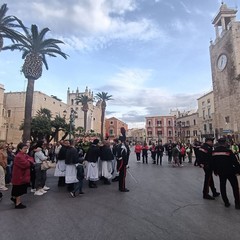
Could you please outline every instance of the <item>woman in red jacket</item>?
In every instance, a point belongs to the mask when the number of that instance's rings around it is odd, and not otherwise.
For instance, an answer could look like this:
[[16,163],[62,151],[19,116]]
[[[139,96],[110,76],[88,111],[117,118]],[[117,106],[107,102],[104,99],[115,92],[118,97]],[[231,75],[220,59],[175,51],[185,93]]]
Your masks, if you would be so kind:
[[26,194],[27,192],[27,188],[30,182],[30,167],[32,163],[33,165],[33,158],[28,155],[27,156],[27,152],[28,148],[26,144],[22,143],[18,144],[18,152],[15,157],[14,160],[13,166],[12,185],[13,183],[12,192],[12,196],[11,200],[15,203],[15,208],[18,209],[22,209],[27,207],[21,203],[21,195]]
[[142,145],[141,147],[140,143],[137,143],[135,147],[135,150],[137,161],[140,162],[140,154],[142,150]]

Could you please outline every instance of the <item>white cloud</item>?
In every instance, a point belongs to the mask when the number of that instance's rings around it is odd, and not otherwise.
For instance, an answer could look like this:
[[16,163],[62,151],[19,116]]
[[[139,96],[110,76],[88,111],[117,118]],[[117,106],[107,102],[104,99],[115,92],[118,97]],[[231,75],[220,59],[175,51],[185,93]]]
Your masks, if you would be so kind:
[[[104,47],[110,42],[114,40],[130,40],[147,41],[158,38],[165,39],[166,37],[164,32],[160,30],[157,24],[152,20],[145,18],[137,18],[129,20],[125,16],[126,13],[132,12],[137,9],[137,1],[133,0],[79,0],[72,0],[71,4],[57,0],[47,1],[29,2],[23,6],[21,2],[15,1],[15,5],[10,8],[18,12],[15,15],[22,19],[25,24],[31,22],[33,22],[39,26],[39,28],[48,27],[52,30],[51,34],[55,36],[56,35],[65,40],[68,45],[79,50],[91,50]],[[22,10],[17,10],[19,6]]]

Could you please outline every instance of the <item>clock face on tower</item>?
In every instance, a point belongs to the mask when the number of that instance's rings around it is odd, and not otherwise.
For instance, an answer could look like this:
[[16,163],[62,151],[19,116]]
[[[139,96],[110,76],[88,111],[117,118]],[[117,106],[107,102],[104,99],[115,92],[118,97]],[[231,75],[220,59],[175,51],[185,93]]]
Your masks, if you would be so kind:
[[218,59],[217,62],[217,66],[220,71],[223,71],[227,64],[227,62],[228,60],[226,55],[225,54],[221,54]]

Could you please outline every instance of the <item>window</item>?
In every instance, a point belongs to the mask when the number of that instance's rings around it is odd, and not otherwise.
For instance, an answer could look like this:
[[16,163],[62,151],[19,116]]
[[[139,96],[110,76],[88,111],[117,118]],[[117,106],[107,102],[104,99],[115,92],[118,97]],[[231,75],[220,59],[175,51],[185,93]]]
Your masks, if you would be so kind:
[[196,124],[196,120],[194,118],[193,123],[195,126]]
[[157,126],[160,126],[162,123],[159,119],[157,122]]
[[208,116],[210,119],[211,115],[211,110],[212,109],[208,108]]
[[203,119],[205,119],[205,110],[203,110]]
[[110,121],[110,124],[113,125],[113,121]]
[[207,101],[208,105],[210,103],[210,99],[208,99]]
[[110,129],[109,131],[109,135],[112,136],[114,135],[114,133],[113,129]]
[[74,103],[74,100],[72,98],[71,100],[71,105],[75,104]]
[[148,136],[151,136],[152,135],[152,131],[148,131]]
[[212,131],[212,123],[209,123],[209,130]]
[[8,110],[7,113],[7,117],[11,117],[11,110]]
[[171,126],[171,120],[168,120],[168,125]]
[[149,128],[151,125],[151,121],[148,122]]
[[204,100],[202,103],[202,106],[206,105],[205,104]]
[[205,123],[204,125],[204,131],[208,130],[207,129],[207,125]]
[[171,137],[172,135],[172,131],[168,131],[168,136]]
[[162,135],[162,131],[160,130],[158,130],[157,133],[158,136],[161,136]]

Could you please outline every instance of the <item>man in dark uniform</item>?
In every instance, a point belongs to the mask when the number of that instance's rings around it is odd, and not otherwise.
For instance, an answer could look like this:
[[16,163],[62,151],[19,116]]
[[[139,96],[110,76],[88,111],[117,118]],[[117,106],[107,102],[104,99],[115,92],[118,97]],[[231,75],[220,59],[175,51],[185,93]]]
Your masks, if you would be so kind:
[[120,142],[117,147],[117,151],[116,155],[117,161],[117,169],[119,173],[119,191],[122,192],[129,192],[125,185],[126,173],[128,162],[130,150],[129,152],[129,146],[125,143],[126,139],[125,130],[126,129],[122,128],[121,129],[122,136],[118,137]]
[[213,166],[214,174],[219,176],[220,182],[220,190],[222,198],[225,204],[225,207],[229,207],[230,205],[226,192],[226,183],[228,179],[232,187],[235,201],[235,207],[236,209],[240,209],[240,201],[239,190],[238,181],[236,175],[236,174],[240,174],[240,165],[236,157],[232,151],[228,148],[226,146],[226,139],[221,137],[218,141],[218,145],[215,149],[212,154],[213,158]]
[[166,149],[168,156],[168,163],[170,164],[172,161],[172,153],[173,145],[171,140],[168,141],[170,142],[166,145]]
[[[221,194],[217,192],[215,187],[214,184],[213,177],[212,160],[212,156],[213,144],[214,138],[206,138],[205,141],[199,149],[198,156],[198,165],[204,170],[205,174],[204,184],[203,189],[203,197],[204,199],[213,200]],[[213,196],[210,196],[209,193],[209,187],[210,187],[213,194]]]
[[194,150],[195,159],[194,166],[197,166],[199,161],[198,159],[199,157],[199,148],[201,147],[202,143],[196,139],[194,139],[194,144],[193,142],[192,146]]

